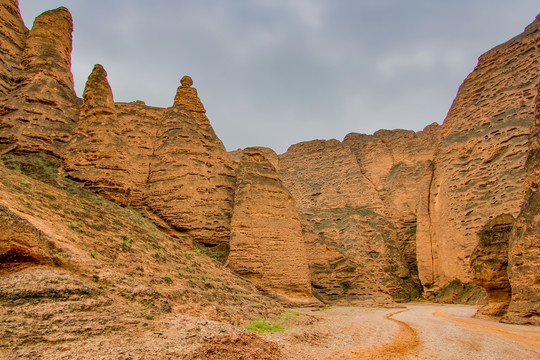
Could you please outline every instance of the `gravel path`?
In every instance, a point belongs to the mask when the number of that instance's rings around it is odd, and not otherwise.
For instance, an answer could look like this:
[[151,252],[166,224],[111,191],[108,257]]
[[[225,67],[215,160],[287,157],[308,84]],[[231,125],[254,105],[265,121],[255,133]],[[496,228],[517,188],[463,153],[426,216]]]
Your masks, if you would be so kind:
[[444,360],[465,359],[500,360],[511,359],[536,360],[540,359],[540,327],[501,324],[494,321],[470,318],[476,313],[477,307],[454,305],[419,304],[407,304],[406,309],[373,309],[356,307],[334,308],[323,311],[299,310],[316,318],[316,322],[311,325],[302,325],[292,328],[284,334],[275,334],[269,337],[283,348],[289,359],[415,359],[439,359]]

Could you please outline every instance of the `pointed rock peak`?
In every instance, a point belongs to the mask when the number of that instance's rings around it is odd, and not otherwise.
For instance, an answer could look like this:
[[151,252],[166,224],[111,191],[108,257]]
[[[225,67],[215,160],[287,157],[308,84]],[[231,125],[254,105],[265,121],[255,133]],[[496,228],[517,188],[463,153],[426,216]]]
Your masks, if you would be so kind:
[[107,80],[107,73],[101,64],[96,64],[92,72],[88,78],[83,95],[83,106],[81,110],[83,116],[88,114],[90,110],[98,108],[104,110],[103,108],[112,110],[113,112],[115,107],[112,90]]
[[178,88],[174,102],[174,107],[181,107],[193,112],[201,113],[205,113],[204,107],[198,96],[196,88],[190,87],[194,84],[192,78],[188,76],[184,76],[181,80],[181,86]]
[[63,85],[72,90],[73,90],[73,77],[71,73],[71,60],[73,24],[71,15],[65,7],[60,8],[42,13],[36,18],[27,39],[26,46],[23,55],[23,66],[28,73],[44,73],[48,76],[52,76]]

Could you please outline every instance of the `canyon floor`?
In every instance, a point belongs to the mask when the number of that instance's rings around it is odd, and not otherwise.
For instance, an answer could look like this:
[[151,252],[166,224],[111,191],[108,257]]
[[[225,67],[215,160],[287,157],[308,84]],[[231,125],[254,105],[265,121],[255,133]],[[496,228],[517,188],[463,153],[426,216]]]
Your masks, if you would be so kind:
[[[132,359],[216,359],[229,360],[266,359],[270,360],[311,359],[345,360],[350,359],[438,359],[443,360],[466,359],[523,359],[540,359],[540,327],[502,324],[495,321],[471,318],[478,308],[473,306],[412,303],[399,308],[344,307],[322,308],[305,308],[288,310],[287,315],[263,321],[267,329],[280,329],[276,332],[258,335],[243,328],[183,315],[168,314],[151,321],[126,321],[125,316],[119,315],[115,321],[117,328],[105,330],[97,336],[87,337],[84,328],[79,336],[70,339],[58,338],[37,342],[22,343],[6,351],[0,349],[0,359],[75,359],[79,360],[100,359]],[[254,322],[245,327],[253,327]],[[17,330],[13,328],[7,334]]]
[[472,318],[478,307],[471,306],[415,303],[406,305],[404,309],[379,309],[355,307],[338,307],[325,310],[313,309],[297,311],[316,318],[312,325],[293,326],[283,333],[268,336],[283,348],[283,359],[465,359],[540,359],[540,326],[522,326],[503,324],[490,320],[476,319]]

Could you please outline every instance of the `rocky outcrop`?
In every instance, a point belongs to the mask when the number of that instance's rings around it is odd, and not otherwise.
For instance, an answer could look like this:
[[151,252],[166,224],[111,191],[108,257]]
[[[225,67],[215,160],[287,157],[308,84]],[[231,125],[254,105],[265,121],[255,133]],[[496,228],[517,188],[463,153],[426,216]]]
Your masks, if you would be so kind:
[[476,68],[463,83],[442,127],[442,139],[435,155],[433,173],[429,186],[425,189],[418,218],[417,247],[423,249],[417,253],[420,277],[425,288],[435,288],[443,286],[456,279],[468,284],[472,279],[469,264],[471,255],[477,242],[476,235],[486,223],[499,214],[517,216],[523,199],[522,188],[530,128],[534,118],[534,106],[535,90],[539,80],[538,70],[540,35],[538,19],[522,34],[482,55]]
[[[381,130],[372,135],[348,134],[343,141],[313,141],[294,145],[279,158],[271,149],[253,148],[228,154],[213,130],[190,76],[183,77],[172,107],[164,109],[147,106],[142,102],[115,103],[103,67],[97,64],[89,78],[81,101],[75,95],[70,67],[72,21],[69,12],[63,7],[38,16],[30,33],[23,25],[16,0],[3,0],[0,5],[0,154],[9,157],[27,157],[31,151],[62,157],[67,175],[121,205],[130,205],[145,213],[178,239],[194,240],[218,251],[220,260],[227,257],[230,242],[229,266],[265,291],[293,303],[311,303],[314,295],[325,303],[361,302],[377,298],[377,302],[405,301],[417,296],[420,285],[439,301],[478,301],[482,296],[470,282],[476,282],[487,289],[491,304],[483,313],[501,315],[509,301],[509,283],[513,291],[505,321],[538,323],[540,251],[538,241],[538,201],[539,155],[538,124],[533,130],[536,91],[539,81],[540,18],[527,28],[523,34],[481,56],[478,65],[462,85],[443,125],[432,124],[420,132],[400,130]],[[31,264],[46,261],[24,245],[32,234],[26,230],[19,234],[10,233],[9,246],[0,248],[0,262],[25,259]],[[527,194],[523,200],[523,182]]]
[[393,222],[397,232],[397,245],[404,258],[413,279],[418,283],[416,235],[417,226],[418,206],[423,189],[428,186],[431,179],[432,165],[437,145],[440,140],[440,126],[434,123],[419,132],[400,130],[380,130],[371,135],[352,133],[346,136],[343,143],[350,147],[356,158],[362,173],[373,185],[382,201],[389,221]]
[[5,275],[8,273],[19,271],[25,268],[40,265],[49,265],[53,264],[52,260],[49,255],[44,249],[48,248],[46,236],[33,226],[27,221],[11,211],[6,207],[0,204],[0,226],[2,230],[0,233],[0,275]]
[[535,124],[532,129],[529,141],[529,150],[526,165],[525,197],[523,205],[514,226],[509,245],[509,259],[508,272],[512,289],[512,296],[508,312],[502,320],[507,322],[540,325],[540,227],[540,101],[540,85],[537,89],[536,101]]
[[508,261],[508,244],[514,221],[514,218],[510,215],[500,215],[487,223],[478,234],[478,244],[472,253],[471,258],[471,266],[473,278],[473,282],[481,286],[486,290],[489,300],[489,304],[480,310],[477,316],[500,317],[506,312],[510,301],[510,296],[511,290],[507,271]]
[[[279,158],[275,151],[269,148],[265,147],[251,147],[258,150],[264,153],[265,158],[270,162],[275,169],[279,171]],[[228,153],[232,161],[233,167],[236,170],[243,156],[244,152],[241,148]]]
[[83,102],[80,114],[80,121],[75,129],[72,137],[63,154],[65,169],[73,179],[84,181],[87,188],[95,190],[109,199],[124,205],[130,204],[130,191],[134,186],[129,170],[129,160],[125,151],[127,147],[125,142],[121,136],[119,122],[111,88],[106,78],[107,74],[101,65],[96,65],[87,82],[83,96]]
[[78,118],[79,99],[75,95],[71,70],[71,54],[72,40],[71,35],[73,28],[71,15],[66,8],[60,8],[43,13],[37,17],[32,28],[27,37],[21,60],[22,69],[21,76],[16,85],[9,94],[5,102],[0,122],[2,133],[0,137],[1,152],[5,152],[15,149],[19,153],[43,151],[59,156],[69,138]]
[[224,149],[222,156],[212,151],[212,144],[199,127],[197,120],[182,108],[170,108],[164,113],[157,135],[153,159],[150,168],[146,201],[152,210],[177,229],[191,234],[199,241],[209,245],[216,245],[222,242],[228,242],[230,234],[230,220],[233,201],[234,177],[231,165],[222,162],[227,154]]
[[0,96],[0,115],[2,111],[1,108],[3,102],[7,96],[12,90],[21,72],[21,64],[22,54],[25,46],[28,29],[25,27],[18,8],[18,0],[4,0],[0,2]]
[[183,78],[183,84],[175,101],[176,105],[167,109],[150,107],[139,101],[131,103],[114,103],[112,92],[106,78],[106,73],[102,66],[96,65],[87,83],[80,115],[81,119],[67,148],[63,155],[68,175],[110,199],[124,205],[131,205],[137,208],[146,208],[173,227],[192,236],[197,241],[211,246],[229,242],[233,195],[235,179],[231,161],[222,143],[214,134],[195,89],[191,88],[192,80],[188,77]]
[[[412,288],[410,283],[403,279],[408,279],[410,275],[402,255],[397,248],[396,228],[387,218],[383,202],[373,185],[363,174],[354,155],[349,147],[336,140],[324,141],[317,140],[291,146],[286,153],[279,157],[280,172],[285,185],[291,192],[297,203],[301,217],[307,222],[305,229],[310,253],[314,261],[311,265],[315,294],[325,301],[357,301],[377,293],[390,294],[398,300],[408,300]],[[315,249],[324,251],[319,254]]]
[[297,304],[312,304],[316,302],[311,293],[310,276],[301,225],[294,200],[283,184],[276,170],[266,158],[263,152],[256,148],[246,148],[238,166],[234,208],[231,224],[230,252],[227,265],[235,272],[251,281],[262,291],[270,294],[285,302]]
[[146,201],[150,208],[177,229],[188,232],[201,242],[210,246],[229,241],[235,179],[231,161],[223,145],[214,132],[206,116],[195,89],[191,88],[192,80],[188,77],[184,77],[175,99],[175,106],[166,110],[158,128],[148,180],[148,190]]

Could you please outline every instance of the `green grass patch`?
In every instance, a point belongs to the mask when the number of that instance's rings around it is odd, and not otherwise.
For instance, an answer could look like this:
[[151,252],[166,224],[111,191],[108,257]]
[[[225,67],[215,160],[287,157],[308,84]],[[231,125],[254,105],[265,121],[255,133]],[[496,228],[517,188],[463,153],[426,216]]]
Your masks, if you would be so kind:
[[285,328],[279,324],[273,323],[265,319],[258,319],[252,321],[248,324],[243,327],[246,329],[255,332],[259,334],[268,333],[272,334],[273,333],[284,332]]

